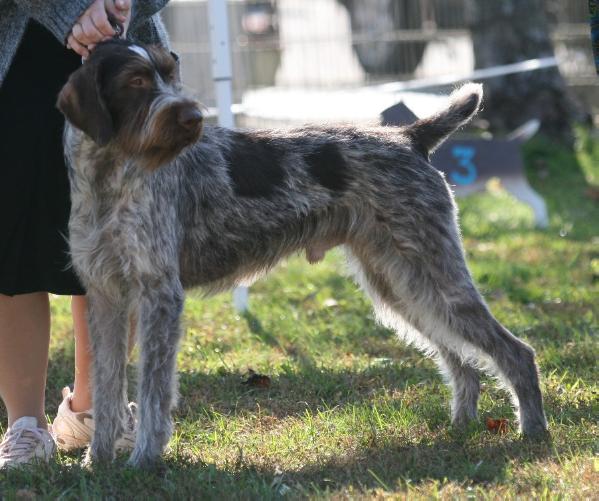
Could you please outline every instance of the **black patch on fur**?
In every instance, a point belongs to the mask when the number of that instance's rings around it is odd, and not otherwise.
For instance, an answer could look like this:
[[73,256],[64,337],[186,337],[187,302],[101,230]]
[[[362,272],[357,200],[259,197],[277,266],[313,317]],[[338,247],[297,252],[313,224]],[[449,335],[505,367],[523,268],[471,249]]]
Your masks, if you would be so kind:
[[306,155],[305,159],[308,165],[308,171],[315,180],[324,187],[330,190],[338,192],[342,192],[346,190],[348,183],[348,172],[347,165],[337,146],[333,143],[328,142],[319,146],[312,152]]
[[227,154],[228,170],[235,194],[241,197],[258,198],[268,198],[274,193],[276,189],[284,183],[286,175],[282,165],[283,150],[269,139],[237,133]]

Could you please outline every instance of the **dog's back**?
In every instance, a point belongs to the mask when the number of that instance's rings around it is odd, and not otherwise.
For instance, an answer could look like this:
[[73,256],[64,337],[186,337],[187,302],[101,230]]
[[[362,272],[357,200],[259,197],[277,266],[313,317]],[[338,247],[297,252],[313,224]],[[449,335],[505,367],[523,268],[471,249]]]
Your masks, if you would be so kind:
[[[286,255],[300,250],[318,247],[332,247],[346,242],[365,228],[371,227],[371,218],[385,219],[376,208],[385,203],[381,199],[381,187],[386,187],[398,209],[407,213],[419,210],[453,212],[451,197],[441,176],[427,163],[428,154],[456,129],[468,121],[478,108],[482,94],[481,86],[471,84],[453,94],[450,105],[439,113],[405,128],[377,127],[369,129],[350,127],[309,127],[288,131],[254,131],[240,132],[208,127],[204,131],[203,139],[177,160],[177,165],[184,173],[183,187],[189,196],[178,197],[186,229],[182,248],[182,276],[188,286],[202,286],[212,290],[222,290],[241,280],[245,282],[260,275]],[[421,206],[426,199],[432,201],[430,206]]]

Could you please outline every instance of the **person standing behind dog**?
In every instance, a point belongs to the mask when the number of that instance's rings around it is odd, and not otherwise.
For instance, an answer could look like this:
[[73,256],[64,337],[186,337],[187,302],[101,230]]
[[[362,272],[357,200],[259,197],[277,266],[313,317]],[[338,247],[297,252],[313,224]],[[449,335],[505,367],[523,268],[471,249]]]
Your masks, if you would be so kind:
[[91,412],[77,413],[91,408],[89,385],[90,358],[85,315],[85,292],[70,266],[66,236],[70,209],[69,186],[62,146],[63,117],[55,108],[56,96],[67,79],[98,42],[117,35],[109,19],[129,29],[128,37],[139,42],[167,44],[167,36],[158,16],[154,16],[169,0],[0,0],[0,397],[8,410],[8,429],[0,445],[0,468],[51,458],[55,451],[55,443],[48,430],[44,409],[44,400],[50,329],[49,293],[73,296],[72,307],[76,345],[74,395],[66,388],[55,424],[57,444],[67,449],[85,445],[89,442],[93,420]]

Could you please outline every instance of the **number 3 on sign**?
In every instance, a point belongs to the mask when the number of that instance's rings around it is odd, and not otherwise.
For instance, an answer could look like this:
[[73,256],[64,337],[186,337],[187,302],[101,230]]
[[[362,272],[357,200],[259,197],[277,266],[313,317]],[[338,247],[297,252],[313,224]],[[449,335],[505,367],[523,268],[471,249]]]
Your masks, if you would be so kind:
[[464,174],[453,170],[450,174],[450,180],[459,185],[467,185],[473,183],[477,178],[477,169],[473,161],[476,152],[474,147],[468,146],[454,146],[452,149],[452,156],[457,160],[460,167],[466,170]]

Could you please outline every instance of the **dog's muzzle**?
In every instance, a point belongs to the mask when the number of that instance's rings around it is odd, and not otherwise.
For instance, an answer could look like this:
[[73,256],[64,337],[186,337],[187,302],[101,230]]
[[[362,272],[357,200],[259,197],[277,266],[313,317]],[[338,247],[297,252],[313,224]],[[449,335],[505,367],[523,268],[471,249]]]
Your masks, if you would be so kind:
[[203,122],[203,116],[199,109],[194,105],[187,104],[182,106],[181,106],[177,113],[177,124],[190,136],[196,137],[201,133]]

